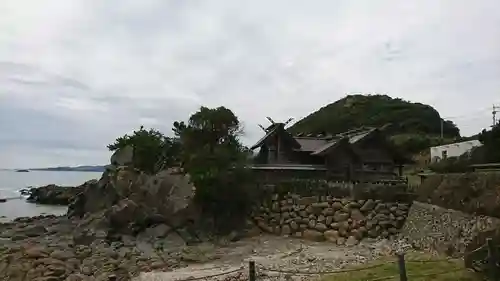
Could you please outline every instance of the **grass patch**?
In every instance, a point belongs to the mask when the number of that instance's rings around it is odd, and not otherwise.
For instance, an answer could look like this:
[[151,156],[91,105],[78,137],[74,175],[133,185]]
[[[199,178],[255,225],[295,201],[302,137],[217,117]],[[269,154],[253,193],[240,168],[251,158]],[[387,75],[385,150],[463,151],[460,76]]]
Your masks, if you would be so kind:
[[[431,259],[429,255],[420,255],[406,256],[406,268],[409,281],[475,281],[482,280],[478,274],[466,270],[462,260],[444,260],[435,257]],[[320,281],[357,281],[380,280],[399,280],[399,272],[396,257],[384,258],[365,265],[359,266],[353,268],[358,270],[324,276]],[[370,268],[366,270],[361,270],[366,267],[377,266],[379,267]],[[428,262],[410,262],[415,260],[422,261]]]

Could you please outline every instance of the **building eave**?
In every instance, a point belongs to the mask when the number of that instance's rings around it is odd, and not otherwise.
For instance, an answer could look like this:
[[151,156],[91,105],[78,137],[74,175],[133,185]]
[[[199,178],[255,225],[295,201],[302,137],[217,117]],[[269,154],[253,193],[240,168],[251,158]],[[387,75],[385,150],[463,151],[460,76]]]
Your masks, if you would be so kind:
[[325,171],[328,169],[323,165],[316,165],[296,164],[262,164],[258,165],[253,165],[249,166],[250,169],[255,170],[300,170],[319,171]]

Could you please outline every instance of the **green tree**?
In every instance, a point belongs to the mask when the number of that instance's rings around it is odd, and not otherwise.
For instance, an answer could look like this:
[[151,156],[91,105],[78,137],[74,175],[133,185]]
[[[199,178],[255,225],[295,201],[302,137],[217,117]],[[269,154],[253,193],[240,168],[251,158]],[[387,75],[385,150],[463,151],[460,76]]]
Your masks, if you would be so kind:
[[483,145],[485,150],[485,161],[492,163],[496,162],[500,162],[500,124],[498,124],[488,131],[484,130],[479,134],[478,139]]
[[244,217],[250,209],[252,197],[247,184],[251,177],[245,167],[248,156],[248,150],[241,144],[239,137],[242,132],[240,122],[231,110],[224,107],[213,108],[201,107],[199,111],[193,114],[186,123],[182,122],[174,122],[173,131],[182,143],[182,159],[183,167],[190,176],[196,188],[195,200],[203,208],[203,213],[211,215],[214,221],[216,229],[220,231],[226,231],[234,228],[237,224],[242,222]]
[[134,167],[147,173],[153,174],[164,168],[173,166],[178,163],[181,146],[178,140],[167,137],[157,130],[153,129],[146,130],[142,125],[139,130],[135,130],[131,135],[126,134],[116,139],[115,142],[107,146],[110,151],[115,151],[123,148],[127,146],[132,146],[134,151],[133,158],[133,163]]

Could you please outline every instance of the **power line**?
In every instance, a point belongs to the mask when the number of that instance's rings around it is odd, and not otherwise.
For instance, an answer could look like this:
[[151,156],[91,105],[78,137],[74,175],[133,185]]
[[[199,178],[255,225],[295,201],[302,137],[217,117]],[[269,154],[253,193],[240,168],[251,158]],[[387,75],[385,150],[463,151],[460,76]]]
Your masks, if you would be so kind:
[[470,118],[472,114],[473,115],[480,115],[477,113],[481,112],[481,114],[485,114],[487,112],[492,108],[490,107],[483,107],[485,108],[478,109],[470,112],[466,114],[451,116],[445,116],[440,118],[445,119],[453,119]]
[[[486,115],[488,108],[483,108],[474,111],[467,114],[456,116],[441,117],[440,123],[441,127],[440,134],[442,140],[444,137],[444,120],[448,120],[459,119],[466,118],[470,120],[475,119],[476,119],[481,115]],[[493,116],[493,124],[496,124],[496,113],[498,113],[500,109],[500,107],[493,105],[493,112],[492,110]],[[484,112],[481,114],[476,114],[480,112]]]

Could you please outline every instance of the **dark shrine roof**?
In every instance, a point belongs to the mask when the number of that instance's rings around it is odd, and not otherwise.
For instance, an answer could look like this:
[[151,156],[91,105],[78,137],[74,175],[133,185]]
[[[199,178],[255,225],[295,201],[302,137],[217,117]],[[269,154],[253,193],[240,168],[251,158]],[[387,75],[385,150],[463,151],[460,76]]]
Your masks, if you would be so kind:
[[329,143],[329,140],[325,139],[312,138],[304,137],[294,137],[295,140],[300,144],[300,148],[296,150],[298,150],[302,151],[313,152],[325,145]]
[[347,140],[351,145],[362,140],[370,135],[377,130],[377,128],[369,127],[363,127],[352,130],[333,136],[327,136],[324,134],[313,136],[314,135],[303,136],[301,133],[297,136],[293,136],[284,128],[284,124],[280,123],[277,123],[267,128],[267,133],[256,144],[251,147],[252,150],[257,148],[263,145],[267,139],[276,133],[281,133],[285,136],[293,140],[297,147],[293,150],[308,152],[314,155],[320,155],[332,148],[341,143],[341,140]]

